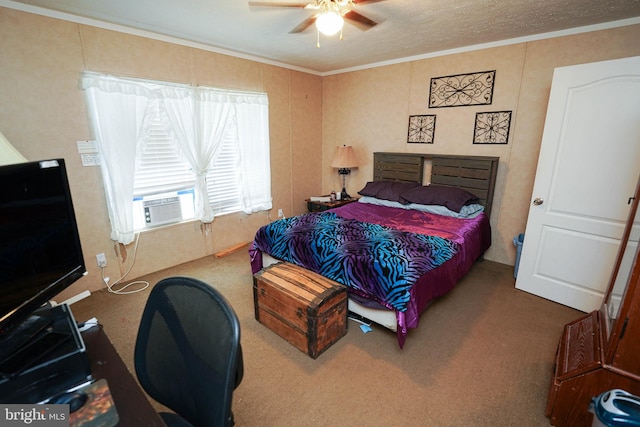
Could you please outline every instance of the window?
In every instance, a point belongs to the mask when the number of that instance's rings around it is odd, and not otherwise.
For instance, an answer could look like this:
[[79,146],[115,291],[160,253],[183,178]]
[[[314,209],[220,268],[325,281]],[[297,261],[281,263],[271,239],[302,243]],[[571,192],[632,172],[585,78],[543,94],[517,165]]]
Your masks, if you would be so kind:
[[250,213],[271,208],[268,112],[267,94],[232,91],[85,73],[82,78],[93,128],[102,156],[102,169],[113,239],[125,244],[132,242],[135,230],[194,218],[206,222],[212,221],[214,216],[239,211]]

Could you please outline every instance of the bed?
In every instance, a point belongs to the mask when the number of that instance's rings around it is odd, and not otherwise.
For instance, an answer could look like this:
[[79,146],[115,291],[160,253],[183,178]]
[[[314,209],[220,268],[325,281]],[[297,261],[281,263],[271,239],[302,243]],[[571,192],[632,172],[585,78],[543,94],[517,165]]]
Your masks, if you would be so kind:
[[360,192],[360,200],[327,211],[310,213],[272,222],[259,229],[249,250],[253,274],[273,262],[288,261],[319,273],[348,287],[348,311],[396,332],[400,348],[404,346],[409,330],[418,327],[420,315],[431,302],[449,292],[491,245],[490,220],[499,158],[495,157],[477,156],[431,155],[411,153],[374,153],[374,177]]

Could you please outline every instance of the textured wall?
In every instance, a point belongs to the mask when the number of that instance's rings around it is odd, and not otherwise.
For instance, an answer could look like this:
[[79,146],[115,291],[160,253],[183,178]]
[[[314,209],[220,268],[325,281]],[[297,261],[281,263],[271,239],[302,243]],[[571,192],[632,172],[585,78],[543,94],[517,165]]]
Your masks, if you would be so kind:
[[[606,30],[444,56],[325,77],[323,83],[323,190],[328,191],[339,186],[337,174],[328,165],[336,145],[345,143],[353,146],[363,165],[349,177],[348,192],[353,195],[372,178],[373,152],[382,151],[500,156],[500,161],[494,208],[492,213],[493,245],[485,256],[488,260],[514,265],[516,249],[511,240],[525,229],[554,67],[640,55],[640,25]],[[443,108],[428,108],[429,85],[432,77],[496,70],[492,105]],[[472,144],[476,112],[499,111],[512,110],[512,117],[508,144]],[[436,130],[433,144],[407,144],[408,116],[421,114],[436,114]]]
[[7,138],[29,160],[62,157],[67,160],[69,175],[85,258],[89,274],[60,296],[61,300],[85,289],[94,290],[104,287],[94,255],[105,252],[108,262],[106,273],[112,282],[123,274],[133,260],[134,245],[126,248],[127,260],[122,264],[110,239],[110,229],[99,167],[82,167],[75,141],[92,139],[83,93],[79,88],[80,74],[85,70],[111,74],[245,90],[265,91],[269,94],[273,206],[275,214],[259,213],[251,215],[233,214],[216,218],[209,230],[202,230],[199,223],[191,222],[141,233],[134,265],[128,279],[212,254],[251,240],[257,228],[277,215],[277,209],[282,209],[287,216],[304,212],[305,195],[319,193],[321,189],[321,129],[322,81],[321,77],[192,48],[7,9],[0,8],[0,127]]
[[[287,217],[305,212],[304,198],[342,188],[337,172],[329,166],[336,145],[353,145],[362,165],[348,177],[347,189],[353,196],[372,177],[372,152],[387,151],[487,155],[501,157],[493,219],[493,245],[486,258],[512,265],[516,254],[511,239],[525,228],[553,69],[559,66],[640,55],[640,25],[619,28],[426,59],[353,72],[321,77],[210,52],[8,9],[0,7],[0,130],[22,154],[31,160],[59,157],[67,160],[88,274],[60,298],[88,289],[93,290],[103,287],[94,254],[105,252],[108,260],[107,274],[113,281],[125,271],[132,259],[133,247],[127,248],[128,261],[121,265],[109,237],[110,232],[99,168],[82,166],[74,141],[91,139],[83,95],[78,85],[81,72],[85,70],[136,77],[265,92],[269,93],[273,207],[272,214],[234,214],[217,218],[210,229],[202,231],[200,225],[192,222],[142,233],[131,278],[211,254],[250,240],[258,227],[276,216],[280,208]],[[496,69],[496,79],[493,102],[490,106],[429,109],[427,101],[431,77]],[[513,110],[509,143],[505,145],[473,145],[472,141],[475,112]],[[437,114],[435,144],[406,144],[408,115]]]

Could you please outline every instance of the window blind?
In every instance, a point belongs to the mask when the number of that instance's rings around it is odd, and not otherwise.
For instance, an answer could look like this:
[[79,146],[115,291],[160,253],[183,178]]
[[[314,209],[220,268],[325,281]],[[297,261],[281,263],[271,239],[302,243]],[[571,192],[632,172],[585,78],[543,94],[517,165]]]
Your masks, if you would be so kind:
[[160,113],[159,100],[153,100],[149,107],[149,129],[143,151],[139,154],[140,162],[136,170],[134,181],[134,197],[140,197],[192,188],[195,182],[194,174],[189,164],[180,154],[176,143],[164,124]]
[[239,178],[239,151],[237,145],[237,138],[235,126],[228,126],[222,142],[221,152],[210,168],[207,174],[207,189],[210,205],[215,215],[234,212],[241,210]]

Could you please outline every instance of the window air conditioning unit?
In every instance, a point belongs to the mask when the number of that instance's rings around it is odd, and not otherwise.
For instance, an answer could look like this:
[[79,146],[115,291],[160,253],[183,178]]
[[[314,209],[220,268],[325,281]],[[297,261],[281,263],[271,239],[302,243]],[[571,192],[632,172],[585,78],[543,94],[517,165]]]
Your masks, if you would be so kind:
[[176,195],[176,196],[153,199],[143,201],[144,217],[146,225],[151,226],[161,225],[182,220],[182,211],[180,197]]

